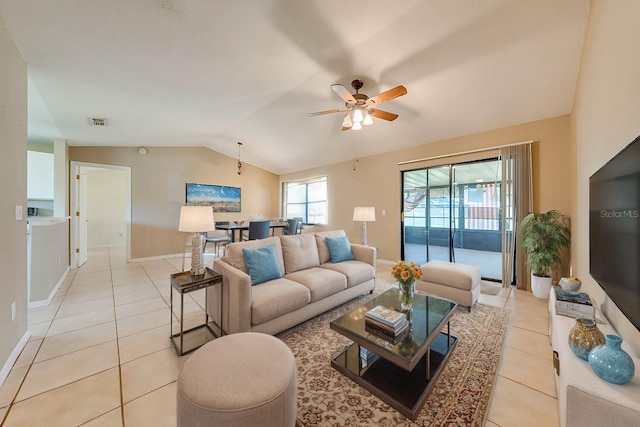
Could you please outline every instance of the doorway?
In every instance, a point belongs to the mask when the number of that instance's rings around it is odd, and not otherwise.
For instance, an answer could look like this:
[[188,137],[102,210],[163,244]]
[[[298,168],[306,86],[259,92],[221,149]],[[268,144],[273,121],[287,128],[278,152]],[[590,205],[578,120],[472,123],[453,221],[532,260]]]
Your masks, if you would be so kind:
[[71,226],[71,268],[78,268],[86,262],[88,247],[126,246],[126,252],[127,262],[131,259],[131,239],[130,235],[131,227],[131,176],[130,167],[76,162],[71,161],[71,168]]
[[401,251],[402,259],[413,262],[419,265],[433,259],[480,266],[482,279],[500,281],[502,277],[501,202],[501,162],[496,157],[478,161],[444,165],[402,172],[402,190],[403,194],[402,217],[402,242]]

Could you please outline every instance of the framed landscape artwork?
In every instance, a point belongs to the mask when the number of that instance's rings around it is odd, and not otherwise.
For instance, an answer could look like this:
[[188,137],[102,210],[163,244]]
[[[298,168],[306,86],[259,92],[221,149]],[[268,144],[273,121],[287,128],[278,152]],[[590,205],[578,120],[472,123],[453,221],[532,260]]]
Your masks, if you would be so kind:
[[186,183],[186,205],[197,205],[212,206],[214,212],[241,212],[241,188],[237,187],[191,183]]

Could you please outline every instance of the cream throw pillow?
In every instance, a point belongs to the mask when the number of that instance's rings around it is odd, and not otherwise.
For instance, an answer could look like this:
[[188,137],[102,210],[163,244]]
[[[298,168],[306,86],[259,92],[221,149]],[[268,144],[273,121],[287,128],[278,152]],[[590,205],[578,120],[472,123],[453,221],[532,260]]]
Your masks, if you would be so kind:
[[319,266],[319,256],[315,238],[313,234],[302,234],[298,235],[288,235],[280,236],[284,263],[285,267],[285,274],[287,274],[306,269]]

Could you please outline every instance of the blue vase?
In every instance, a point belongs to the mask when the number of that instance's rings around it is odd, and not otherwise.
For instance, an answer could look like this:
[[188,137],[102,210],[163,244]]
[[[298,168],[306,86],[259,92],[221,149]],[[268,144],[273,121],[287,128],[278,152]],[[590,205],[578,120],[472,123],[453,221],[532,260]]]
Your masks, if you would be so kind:
[[622,384],[626,383],[632,379],[635,373],[635,368],[633,360],[625,351],[621,349],[622,338],[616,335],[606,335],[604,345],[600,345],[592,349],[588,358],[590,366],[598,376],[606,381],[616,384]]

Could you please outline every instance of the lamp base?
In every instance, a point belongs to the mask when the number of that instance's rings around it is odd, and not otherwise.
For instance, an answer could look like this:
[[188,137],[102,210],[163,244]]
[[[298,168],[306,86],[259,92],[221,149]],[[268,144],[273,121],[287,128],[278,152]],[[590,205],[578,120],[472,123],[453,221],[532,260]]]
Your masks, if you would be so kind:
[[203,253],[204,237],[198,233],[194,233],[191,239],[191,248],[192,252],[191,261],[191,276],[199,276],[204,275],[206,269],[203,262]]
[[367,236],[366,221],[363,221],[362,224],[362,245],[364,246],[368,246],[367,241]]

